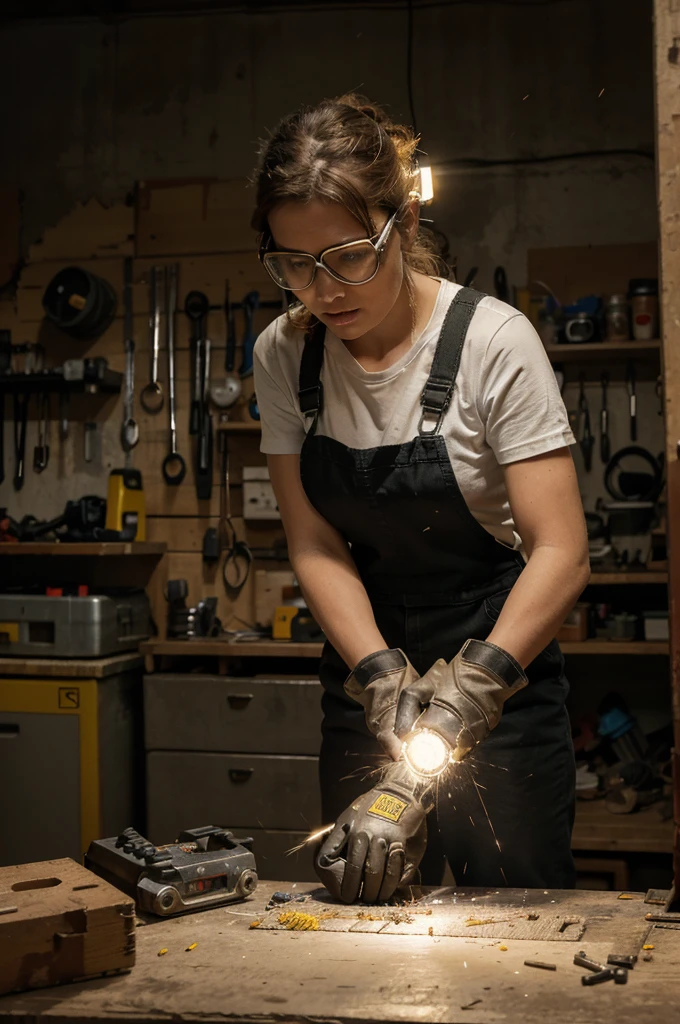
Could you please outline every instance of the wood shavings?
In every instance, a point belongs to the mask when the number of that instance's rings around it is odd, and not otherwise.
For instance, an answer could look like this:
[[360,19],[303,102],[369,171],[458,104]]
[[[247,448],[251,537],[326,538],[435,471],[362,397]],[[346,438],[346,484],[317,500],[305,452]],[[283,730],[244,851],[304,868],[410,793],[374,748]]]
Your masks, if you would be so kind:
[[430,926],[428,929],[428,934],[431,938],[434,935],[433,926]]
[[157,956],[162,956],[168,953],[168,948],[164,948],[159,949]]
[[469,1004],[461,1005],[461,1010],[467,1010],[472,1009],[478,1004],[482,1002],[481,997],[476,999],[472,1000]]
[[465,923],[466,927],[477,926],[500,923],[493,919],[481,919],[471,918],[467,919]]
[[297,911],[288,911],[279,915],[278,921],[289,930],[310,930],[314,931],[319,930],[319,919],[315,915],[307,914]]
[[631,900],[635,898],[633,895],[625,893],[621,893],[617,898],[620,900]]
[[198,944],[197,942],[193,942],[193,943],[186,947],[185,952],[189,952],[197,948]]
[[498,947],[500,951],[507,951],[508,949],[509,948],[505,945],[503,944]]
[[251,922],[249,926],[250,929],[255,929],[260,927],[261,921],[260,919],[256,919],[252,921]]
[[642,949],[646,951],[651,950],[655,948],[654,944],[643,944]]

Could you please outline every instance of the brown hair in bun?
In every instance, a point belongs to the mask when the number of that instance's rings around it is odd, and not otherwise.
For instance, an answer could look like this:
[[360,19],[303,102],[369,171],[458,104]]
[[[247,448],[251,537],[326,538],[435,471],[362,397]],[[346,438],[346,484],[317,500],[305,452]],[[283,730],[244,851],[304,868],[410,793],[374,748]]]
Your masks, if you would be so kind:
[[[254,229],[266,237],[268,230],[268,216],[273,207],[284,201],[308,202],[312,199],[340,203],[361,223],[368,238],[377,232],[369,211],[378,207],[392,213],[402,209],[412,195],[414,186],[414,157],[418,141],[411,128],[393,123],[381,108],[358,94],[348,94],[333,100],[326,100],[313,107],[305,107],[283,119],[263,146],[256,172],[256,205],[251,222]],[[417,237],[403,255],[407,268],[427,274],[442,274],[442,267],[425,233],[420,228]],[[310,316],[302,308],[290,317],[297,326],[309,327]]]

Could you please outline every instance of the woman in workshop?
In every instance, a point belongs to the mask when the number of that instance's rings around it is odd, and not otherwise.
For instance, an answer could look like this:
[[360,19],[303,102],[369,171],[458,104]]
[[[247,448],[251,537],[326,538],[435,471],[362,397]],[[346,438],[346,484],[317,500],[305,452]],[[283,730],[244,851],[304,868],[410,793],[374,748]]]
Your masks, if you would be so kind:
[[352,95],[302,110],[282,120],[261,153],[253,225],[261,234],[260,257],[274,281],[298,300],[261,334],[255,348],[255,382],[262,423],[262,442],[287,537],[290,560],[310,610],[328,637],[320,666],[324,715],[320,770],[324,822],[335,824],[322,841],[314,866],[329,890],[343,900],[382,901],[421,872],[423,883],[439,884],[446,856],[458,885],[569,888],[575,883],[570,843],[574,803],[574,760],[565,700],[568,687],[555,634],[589,578],[586,532],[570,445],[574,442],[556,380],[539,338],[526,318],[510,305],[445,279],[420,227],[416,139],[409,128],[391,123],[381,110]]

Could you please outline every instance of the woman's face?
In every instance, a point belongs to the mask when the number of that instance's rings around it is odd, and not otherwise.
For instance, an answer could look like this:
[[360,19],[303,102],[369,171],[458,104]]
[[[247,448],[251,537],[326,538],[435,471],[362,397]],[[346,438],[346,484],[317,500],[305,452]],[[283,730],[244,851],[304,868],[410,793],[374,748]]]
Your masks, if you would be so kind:
[[[378,272],[372,280],[362,285],[348,285],[337,280],[319,267],[311,286],[293,293],[310,312],[342,339],[348,341],[361,337],[381,323],[394,306],[400,293],[404,278],[400,234],[395,223],[389,237]],[[309,253],[317,258],[325,249],[367,237],[364,228],[341,204],[312,200],[306,203],[290,201],[281,203],[271,211],[268,219],[275,249]],[[385,210],[375,209],[370,212],[379,234],[390,216]]]

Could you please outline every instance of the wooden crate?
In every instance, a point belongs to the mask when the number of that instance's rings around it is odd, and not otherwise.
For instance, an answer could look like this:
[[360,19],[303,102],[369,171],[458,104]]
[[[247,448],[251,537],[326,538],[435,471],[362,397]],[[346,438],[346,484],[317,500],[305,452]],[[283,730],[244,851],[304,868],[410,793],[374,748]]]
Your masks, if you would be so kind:
[[0,994],[42,987],[129,970],[135,963],[135,934],[134,901],[71,859],[54,860],[0,868]]

